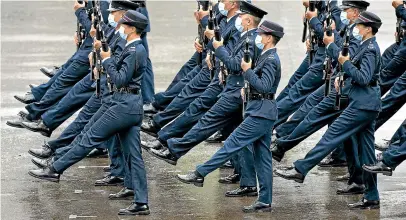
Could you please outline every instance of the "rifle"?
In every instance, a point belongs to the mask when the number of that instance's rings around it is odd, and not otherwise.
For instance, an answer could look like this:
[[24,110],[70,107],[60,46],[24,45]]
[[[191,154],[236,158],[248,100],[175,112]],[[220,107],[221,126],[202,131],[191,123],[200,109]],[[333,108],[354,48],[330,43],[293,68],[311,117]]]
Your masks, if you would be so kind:
[[[77,28],[76,33],[78,41],[77,48],[78,51],[81,46],[83,42],[83,38],[82,36],[84,31],[84,27],[82,25],[79,21],[80,20],[77,20],[77,24],[76,26]],[[83,4],[83,1],[78,1],[80,0],[76,1],[80,4]],[[87,6],[87,3],[86,4]]]
[[[337,76],[338,78],[339,76],[338,84],[339,82],[339,89],[337,92],[336,98],[335,101],[335,110],[341,110],[347,107],[348,105],[349,99],[348,95],[342,94],[342,89],[344,86],[344,76],[345,72],[342,71],[342,65],[339,64],[339,70],[340,70]],[[345,31],[347,32],[346,34],[343,46],[341,53],[344,56],[348,56],[349,52],[349,44],[350,34],[348,30]]]
[[[203,51],[207,50],[205,45],[208,43],[208,39],[204,37],[204,30],[202,25],[201,22],[199,22],[198,27],[198,41],[201,46],[202,44]],[[198,5],[197,12],[199,12],[202,7],[203,12],[208,10],[209,2],[207,1],[202,1],[201,4],[198,0]],[[203,60],[203,52],[201,53],[199,53],[198,61],[198,65],[201,65]]]
[[[244,82],[244,91],[243,104],[242,115],[244,119],[245,112],[245,108],[246,102],[248,102],[249,97],[250,93],[250,85],[248,81],[246,79]],[[248,29],[247,30],[245,44],[244,53],[244,57],[243,55],[244,62],[248,63],[251,60],[249,48],[249,44]]]
[[[209,11],[208,28],[208,30],[214,30],[215,28],[215,18],[214,18],[212,5],[211,4]],[[212,65],[212,69],[210,71],[210,78],[212,79],[214,78],[215,70],[216,61],[215,56],[213,51],[209,51]]]
[[[401,25],[402,23],[402,19],[401,17],[397,17],[396,30],[396,37],[395,35],[396,42],[399,46],[404,37],[404,33],[403,29]],[[406,1],[403,1],[404,6],[406,3]]]
[[[303,28],[302,39],[302,43],[306,42],[307,32],[308,27],[307,22],[307,20],[305,16],[303,19]],[[307,11],[307,8],[305,8],[305,15]]]
[[[93,15],[94,19],[93,22],[93,26],[96,30],[96,38],[97,40],[102,42],[103,51],[108,51],[108,46],[102,30],[101,27],[100,22],[102,22],[102,17],[100,11],[100,2],[98,1],[94,1],[93,10]],[[97,81],[96,82],[96,96],[99,97],[101,88],[100,81],[100,77],[103,71],[102,64],[101,65],[102,60],[100,54],[100,49],[94,49],[93,52],[93,68],[96,68],[96,74],[92,73],[92,79]]]
[[[311,24],[307,24],[309,33],[310,48],[309,55],[309,64],[311,64],[314,59],[315,54],[316,52],[315,46],[316,42],[316,36],[310,25]],[[315,7],[316,3],[314,0],[309,0],[309,11],[313,12],[315,11]],[[309,23],[309,21],[306,22]]]
[[[332,65],[332,58],[328,56],[326,56],[326,58],[324,62],[323,77],[322,79],[325,81],[325,85],[324,96],[328,96],[330,92],[331,86]],[[328,36],[332,36],[331,18],[331,14],[329,8],[327,13],[326,20],[326,35]]]

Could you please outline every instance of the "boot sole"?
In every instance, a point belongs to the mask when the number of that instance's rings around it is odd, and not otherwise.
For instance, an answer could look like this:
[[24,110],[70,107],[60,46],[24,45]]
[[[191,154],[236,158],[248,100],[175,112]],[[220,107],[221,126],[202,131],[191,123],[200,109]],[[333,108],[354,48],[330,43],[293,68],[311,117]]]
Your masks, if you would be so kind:
[[293,178],[289,178],[279,174],[275,172],[276,175],[283,178],[287,180],[292,180],[299,183],[303,183],[304,181],[304,179]]
[[177,164],[177,162],[175,161],[170,160],[160,157],[152,152],[152,151],[147,150],[148,153],[154,157],[161,160],[166,162],[174,166],[178,165]]
[[129,195],[131,196],[121,197],[108,197],[109,200],[130,200],[134,198],[134,195]]
[[380,205],[374,205],[372,206],[367,207],[363,207],[355,208],[349,207],[349,209],[354,210],[359,210],[357,209],[364,210],[379,209],[380,209]]
[[283,157],[279,157],[272,155],[272,158],[278,162],[282,162],[281,161]]
[[33,152],[29,150],[28,153],[33,156],[40,159],[46,159],[50,157],[51,155],[47,157],[45,157],[38,155]]
[[272,210],[272,209],[270,206],[269,208],[265,208],[257,210],[247,210],[243,209],[243,212],[246,213],[256,213],[267,212],[271,212]]
[[254,192],[256,193],[248,193],[240,195],[229,195],[225,194],[226,197],[253,197],[258,196],[258,193]]
[[364,194],[365,192],[366,191],[352,192],[338,192],[337,190],[336,194],[339,195],[353,195]]
[[18,96],[14,96],[15,99],[20,102],[27,105],[32,103],[36,101],[34,100],[30,101],[26,101],[17,97]]
[[22,123],[21,122],[21,126],[26,129],[31,131],[34,132],[40,133],[42,135],[46,137],[50,137],[52,135],[44,131],[31,128],[27,126]]
[[36,162],[35,160],[31,159],[31,162],[37,166],[38,168],[42,168],[47,167],[42,165],[42,164]]
[[319,167],[328,167],[326,168],[331,167],[347,167],[347,164],[339,164],[325,165],[318,164]]
[[51,178],[49,178],[38,176],[30,172],[28,172],[28,174],[35,178],[36,178],[49,181],[57,183],[59,182],[59,179]]
[[378,174],[382,174],[386,176],[392,176],[393,173],[388,171],[374,171],[367,169],[363,167],[364,170],[371,173]]
[[144,211],[136,212],[133,213],[129,212],[121,213],[123,212],[118,212],[118,215],[149,215],[150,213],[149,209],[148,211]]
[[189,182],[182,179],[177,176],[176,177],[177,179],[182,182],[186,184],[192,184],[198,187],[203,187],[203,183]]
[[40,68],[40,71],[46,76],[50,78],[54,77],[43,69],[41,68]]
[[231,182],[221,181],[219,180],[218,182],[222,184],[236,184],[240,181],[233,182]]
[[98,186],[121,186],[125,183],[123,182],[119,183],[109,184],[98,184],[96,183],[93,185]]
[[25,128],[20,124],[12,124],[8,122],[6,122],[7,125],[11,127],[18,128]]

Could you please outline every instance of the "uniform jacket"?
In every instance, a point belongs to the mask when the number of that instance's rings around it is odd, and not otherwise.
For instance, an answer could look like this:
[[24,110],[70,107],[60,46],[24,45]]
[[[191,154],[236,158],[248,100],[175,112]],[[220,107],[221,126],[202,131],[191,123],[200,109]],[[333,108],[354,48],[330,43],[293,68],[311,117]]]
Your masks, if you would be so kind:
[[[251,94],[252,93],[271,94],[269,93],[275,94],[281,77],[281,66],[279,58],[276,47],[268,50],[257,59],[254,69],[249,69],[243,74],[245,79],[249,82]],[[272,120],[277,120],[277,116],[278,114],[277,110],[276,101],[274,100],[262,99],[264,100],[248,100],[247,108],[245,112],[246,116],[253,116],[266,118]]]

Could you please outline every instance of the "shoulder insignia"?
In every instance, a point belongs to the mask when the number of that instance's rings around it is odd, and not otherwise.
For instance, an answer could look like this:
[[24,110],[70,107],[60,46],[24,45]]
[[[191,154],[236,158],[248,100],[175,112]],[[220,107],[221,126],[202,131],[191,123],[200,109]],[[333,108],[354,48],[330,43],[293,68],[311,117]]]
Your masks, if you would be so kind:
[[368,44],[368,49],[375,49],[375,47],[373,43],[374,42],[370,42],[369,46]]
[[136,47],[132,46],[134,47],[130,47],[128,50],[129,52],[133,52],[136,51]]

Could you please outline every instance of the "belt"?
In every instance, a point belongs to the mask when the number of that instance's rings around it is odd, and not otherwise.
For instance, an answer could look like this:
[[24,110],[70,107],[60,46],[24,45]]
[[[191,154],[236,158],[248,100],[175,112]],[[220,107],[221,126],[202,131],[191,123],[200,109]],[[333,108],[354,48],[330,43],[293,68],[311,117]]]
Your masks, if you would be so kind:
[[136,88],[124,87],[119,89],[118,88],[115,92],[125,93],[138,94],[136,95],[140,94],[140,89]]
[[274,100],[274,98],[275,94],[271,94],[273,93],[269,94],[250,94],[249,97],[250,100],[264,100],[262,99]]
[[[378,86],[378,81],[376,80],[371,82],[366,86],[369,87],[373,87]],[[361,85],[353,80],[352,79],[351,84],[361,86]]]

